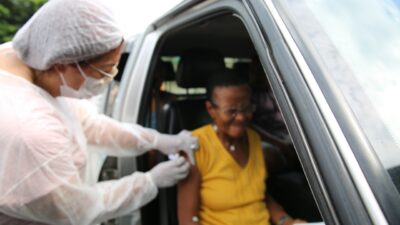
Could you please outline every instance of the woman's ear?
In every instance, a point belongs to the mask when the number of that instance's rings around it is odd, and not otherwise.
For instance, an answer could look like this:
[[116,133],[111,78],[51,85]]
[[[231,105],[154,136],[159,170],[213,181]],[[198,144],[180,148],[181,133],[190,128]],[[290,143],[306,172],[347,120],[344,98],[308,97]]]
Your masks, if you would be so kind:
[[66,70],[66,65],[64,64],[54,64],[52,67],[52,68],[55,72],[59,72],[64,73]]
[[212,104],[208,99],[205,103],[205,107],[206,107],[208,114],[209,112],[210,117],[214,119],[215,112],[214,108]]

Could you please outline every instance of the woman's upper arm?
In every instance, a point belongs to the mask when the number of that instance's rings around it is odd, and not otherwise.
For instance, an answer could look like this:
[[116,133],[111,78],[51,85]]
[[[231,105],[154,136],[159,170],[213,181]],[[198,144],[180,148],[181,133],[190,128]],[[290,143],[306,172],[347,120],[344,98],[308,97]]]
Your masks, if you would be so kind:
[[178,209],[178,213],[179,225],[199,224],[198,223],[194,223],[192,219],[194,216],[198,217],[198,213],[200,205],[200,185],[201,179],[199,171],[196,166],[192,166],[189,174],[187,178],[181,181],[178,185],[178,203],[177,205]]

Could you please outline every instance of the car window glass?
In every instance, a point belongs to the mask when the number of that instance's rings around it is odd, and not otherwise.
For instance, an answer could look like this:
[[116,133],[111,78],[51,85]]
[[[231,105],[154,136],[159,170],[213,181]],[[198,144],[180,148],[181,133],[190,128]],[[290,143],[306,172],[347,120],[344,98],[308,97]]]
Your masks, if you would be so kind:
[[359,1],[355,0],[323,1],[308,0],[300,1],[287,0],[277,2],[289,17],[291,22],[297,27],[303,27],[297,31],[303,39],[310,41],[305,43],[315,49],[313,53],[329,71],[332,78],[339,88],[385,168],[389,169],[400,166],[400,106],[397,99],[400,94],[400,29],[400,19],[399,0],[388,0],[384,1],[374,0]]

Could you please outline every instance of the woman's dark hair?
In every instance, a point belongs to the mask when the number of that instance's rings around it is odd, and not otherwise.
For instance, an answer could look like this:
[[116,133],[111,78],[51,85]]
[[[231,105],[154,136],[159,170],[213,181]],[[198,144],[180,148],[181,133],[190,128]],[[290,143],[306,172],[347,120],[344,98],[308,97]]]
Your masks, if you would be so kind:
[[248,77],[244,74],[242,74],[236,73],[229,69],[222,69],[224,70],[219,70],[211,75],[207,81],[206,89],[207,91],[207,100],[212,101],[214,89],[217,87],[224,87],[235,86],[248,85]]

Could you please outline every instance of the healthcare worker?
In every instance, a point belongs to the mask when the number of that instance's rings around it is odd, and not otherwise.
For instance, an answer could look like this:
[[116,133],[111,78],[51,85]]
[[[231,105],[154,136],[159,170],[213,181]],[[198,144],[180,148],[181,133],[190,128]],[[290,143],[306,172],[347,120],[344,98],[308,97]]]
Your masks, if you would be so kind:
[[141,154],[150,149],[157,149],[166,154],[174,153],[182,149],[191,156],[191,147],[197,144],[197,140],[187,130],[175,135],[161,134],[154,130],[131,124],[123,124],[94,112],[82,98],[88,98],[99,94],[107,83],[115,76],[123,45],[123,35],[117,27],[109,11],[97,0],[50,0],[18,31],[12,42],[12,47],[0,47],[0,216],[0,224],[55,224],[59,225],[68,224],[84,225],[98,223],[105,220],[132,213],[155,197],[159,188],[171,186],[188,174],[189,164],[183,157],[158,164],[148,172],[137,172],[117,180],[101,182],[94,185],[88,185],[84,183],[87,154],[86,148],[88,143],[110,147],[106,154],[116,156],[133,156]]

